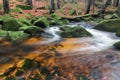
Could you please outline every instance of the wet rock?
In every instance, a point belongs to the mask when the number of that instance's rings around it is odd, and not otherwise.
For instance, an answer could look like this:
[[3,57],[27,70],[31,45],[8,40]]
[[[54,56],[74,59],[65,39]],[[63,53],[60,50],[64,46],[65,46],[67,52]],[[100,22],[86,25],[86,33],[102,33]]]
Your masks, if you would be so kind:
[[90,33],[80,26],[71,27],[65,26],[66,27],[61,27],[60,30],[61,30],[60,35],[65,38],[78,37],[83,37],[92,36]]
[[116,43],[115,42],[114,47],[119,50],[120,50],[120,41]]

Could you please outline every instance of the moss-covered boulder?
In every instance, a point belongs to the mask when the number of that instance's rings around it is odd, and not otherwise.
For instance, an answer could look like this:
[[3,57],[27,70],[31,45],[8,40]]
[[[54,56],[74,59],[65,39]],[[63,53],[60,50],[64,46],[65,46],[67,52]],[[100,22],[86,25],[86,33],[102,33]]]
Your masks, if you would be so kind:
[[18,29],[23,31],[24,31],[24,32],[29,34],[32,35],[37,36],[35,35],[40,35],[45,32],[44,31],[42,28],[34,26],[30,26],[24,25]]
[[94,27],[96,29],[106,31],[112,32],[116,32],[116,31],[120,30],[120,19],[113,19],[111,20],[107,20],[100,23]]
[[120,31],[119,29],[116,33],[116,36],[120,37]]
[[120,41],[116,43],[115,42],[114,47],[119,50],[120,50]]
[[20,23],[15,19],[13,18],[9,18],[4,21],[2,29],[8,31],[16,31],[20,28],[18,27],[21,27]]
[[45,28],[49,26],[49,22],[46,17],[42,17],[38,18],[36,21],[35,20],[33,24],[36,26],[43,28]]
[[3,30],[0,30],[0,37],[4,37],[4,38],[8,36],[8,32]]
[[10,40],[14,41],[19,40],[23,40],[29,37],[30,35],[21,31],[8,31],[8,36]]
[[90,33],[80,26],[72,27],[64,26],[66,27],[61,27],[60,30],[61,30],[60,35],[65,38],[78,37],[83,37],[92,36]]

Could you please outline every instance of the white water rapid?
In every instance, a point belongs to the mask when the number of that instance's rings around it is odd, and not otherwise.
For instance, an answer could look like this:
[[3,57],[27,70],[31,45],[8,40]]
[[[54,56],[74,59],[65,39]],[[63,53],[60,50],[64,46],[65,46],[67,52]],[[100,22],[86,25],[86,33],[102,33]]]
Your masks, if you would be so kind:
[[[112,45],[116,42],[120,40],[118,37],[116,37],[114,33],[106,32],[93,29],[94,25],[94,23],[81,22],[79,23],[72,23],[66,26],[68,26],[73,27],[78,25],[83,27],[94,36],[90,37],[88,37],[78,38],[76,42],[76,43],[80,44],[78,43],[86,43],[90,46],[85,46],[81,48],[74,49],[74,52],[79,51],[91,51],[93,52],[107,49],[111,47],[112,47]],[[61,26],[54,26],[56,27],[52,27],[45,29],[45,32],[48,34],[49,38],[46,38],[48,39],[42,42],[39,42],[45,44],[46,44],[57,41],[62,40],[62,39],[58,34],[57,32],[60,31],[59,27]],[[73,44],[72,42],[68,44]]]

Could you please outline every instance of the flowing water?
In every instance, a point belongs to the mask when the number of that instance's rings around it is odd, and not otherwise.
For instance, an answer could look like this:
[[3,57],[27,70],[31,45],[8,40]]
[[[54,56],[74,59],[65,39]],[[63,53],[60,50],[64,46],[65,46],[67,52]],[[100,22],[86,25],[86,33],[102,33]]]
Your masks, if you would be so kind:
[[[81,23],[72,23],[66,26],[74,27],[78,25],[83,27],[94,36],[90,37],[76,38],[70,39],[65,42],[65,40],[63,41],[65,44],[69,44],[69,46],[70,46],[77,44],[81,44],[78,46],[76,46],[76,50],[74,47],[72,51],[74,52],[79,51],[90,51],[92,52],[104,50],[112,47],[112,46],[115,42],[119,41],[119,38],[115,36],[115,33],[106,32],[93,29],[94,25],[93,23],[80,22]],[[59,41],[63,39],[64,38],[61,38],[57,32],[61,30],[59,29],[61,26],[56,26],[48,28],[44,31],[46,31],[46,33],[50,34],[47,36],[51,37],[46,40],[47,41],[40,42],[40,44],[43,43],[49,43]],[[39,44],[38,42],[37,44]],[[81,45],[83,46],[80,46]]]
[[[6,43],[0,45],[0,51],[1,55],[5,55],[5,53],[10,53],[11,56],[14,52],[15,54],[19,53],[21,54],[32,53],[40,53],[41,51],[43,52],[46,48],[43,47],[54,45],[54,44],[58,44],[62,45],[62,47],[60,46],[56,48],[56,51],[62,54],[66,54],[67,57],[69,55],[75,58],[71,60],[74,62],[72,63],[77,62],[75,63],[80,62],[86,63],[86,65],[91,65],[90,63],[94,62],[97,64],[92,64],[91,68],[92,68],[90,76],[96,79],[94,80],[120,80],[120,58],[119,51],[114,51],[114,49],[112,49],[114,43],[120,40],[120,38],[116,37],[115,34],[115,33],[106,32],[93,29],[93,28],[96,24],[97,23],[85,22],[80,22],[78,23],[71,23],[68,25],[66,26],[74,27],[78,25],[83,27],[84,28],[94,36],[90,37],[74,38],[67,38],[65,39],[61,37],[58,33],[59,30],[60,32],[60,27],[63,27],[61,26],[55,26],[48,28],[45,29],[46,34],[43,34],[41,35],[45,37],[41,39],[32,39],[28,40],[21,44],[16,46],[15,45],[11,46],[11,44],[7,42],[4,42]],[[81,55],[81,54],[87,56],[87,57],[75,57],[73,56],[76,55]],[[0,63],[1,65],[1,61],[3,65],[3,61],[0,58]],[[4,56],[2,59],[4,60]],[[9,60],[12,58],[8,59]],[[6,57],[5,59],[7,59]],[[97,69],[96,67],[97,65]],[[101,76],[102,74],[102,78]],[[3,67],[4,69],[4,66]]]

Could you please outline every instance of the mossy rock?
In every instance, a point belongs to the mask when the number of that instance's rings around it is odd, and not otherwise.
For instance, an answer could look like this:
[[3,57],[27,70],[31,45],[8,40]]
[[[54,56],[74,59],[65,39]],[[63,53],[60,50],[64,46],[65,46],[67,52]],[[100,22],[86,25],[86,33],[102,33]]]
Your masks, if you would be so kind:
[[80,26],[71,27],[65,26],[66,27],[61,27],[62,32],[60,32],[60,35],[65,38],[78,37],[83,37],[92,36],[90,33]]
[[33,7],[29,5],[16,5],[17,8],[21,8],[23,10],[32,10]]
[[21,27],[20,23],[15,19],[14,18],[11,18],[7,19],[4,21],[2,29],[8,31],[16,31],[20,28],[18,27]]
[[116,36],[120,37],[120,31],[119,29],[116,33]]
[[44,31],[42,28],[34,26],[29,26],[25,25],[21,27],[18,29],[24,31],[24,32],[29,34],[31,35],[38,36],[36,35],[40,35],[45,32]]
[[38,18],[36,21],[35,20],[33,24],[36,26],[43,28],[47,28],[49,26],[49,22],[46,17],[42,17]]
[[4,37],[4,38],[8,36],[8,32],[3,30],[0,30],[0,37]]
[[15,41],[19,40],[23,40],[29,37],[30,35],[21,31],[8,31],[8,36],[10,40]]
[[38,65],[37,62],[31,59],[25,59],[23,64],[21,68],[26,70],[33,69],[37,68]]
[[116,43],[115,42],[114,47],[119,50],[120,50],[120,41]]
[[95,26],[94,28],[100,30],[104,31],[115,32],[119,30],[120,30],[120,19],[113,19],[111,20],[107,20],[100,23]]

